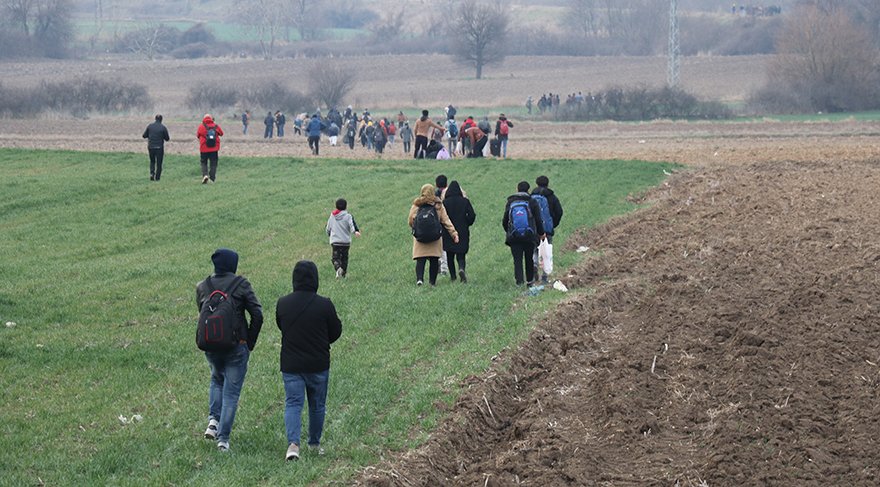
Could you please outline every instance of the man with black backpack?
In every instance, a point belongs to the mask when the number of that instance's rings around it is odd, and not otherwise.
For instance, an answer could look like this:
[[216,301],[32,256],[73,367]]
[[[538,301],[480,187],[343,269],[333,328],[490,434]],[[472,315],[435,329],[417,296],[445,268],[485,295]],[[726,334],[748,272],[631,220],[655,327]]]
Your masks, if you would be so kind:
[[[525,283],[532,285],[535,279],[534,262],[534,251],[539,241],[545,238],[544,224],[541,219],[540,208],[537,202],[532,200],[528,192],[530,186],[528,182],[522,181],[517,184],[517,193],[508,197],[504,215],[502,221],[502,225],[506,233],[506,238],[505,242],[511,249],[514,262],[514,269],[516,284],[521,285]],[[523,263],[525,259],[525,281],[523,274]]]
[[535,179],[537,187],[532,190],[531,198],[537,202],[541,210],[540,212],[544,227],[546,238],[535,251],[534,262],[537,270],[540,264],[543,270],[541,277],[542,282],[547,283],[553,268],[553,254],[552,239],[556,228],[559,224],[563,215],[563,208],[558,198],[549,186],[549,178],[542,175]]
[[[234,250],[222,248],[215,251],[211,258],[214,265],[214,273],[196,286],[196,301],[200,312],[196,336],[197,346],[204,351],[211,368],[211,380],[209,392],[209,421],[204,438],[215,440],[220,451],[229,450],[229,438],[235,417],[250,355],[254,348],[263,322],[262,308],[251,285],[245,277],[236,275],[238,255]],[[245,318],[245,309],[250,316],[250,325]]]

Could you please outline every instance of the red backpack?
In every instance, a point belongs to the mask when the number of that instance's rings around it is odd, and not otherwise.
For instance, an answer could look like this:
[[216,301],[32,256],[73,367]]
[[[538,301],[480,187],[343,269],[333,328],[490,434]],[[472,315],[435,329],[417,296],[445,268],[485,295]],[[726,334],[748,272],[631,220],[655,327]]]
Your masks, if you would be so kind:
[[509,133],[509,126],[506,120],[501,120],[500,123],[499,130],[499,134],[503,136],[507,136]]

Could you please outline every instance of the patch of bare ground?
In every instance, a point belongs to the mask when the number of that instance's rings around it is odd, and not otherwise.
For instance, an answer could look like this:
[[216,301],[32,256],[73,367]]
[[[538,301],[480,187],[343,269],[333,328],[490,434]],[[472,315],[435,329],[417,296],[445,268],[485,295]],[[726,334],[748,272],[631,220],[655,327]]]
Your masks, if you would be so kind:
[[356,483],[373,486],[483,485],[877,485],[880,479],[877,463],[880,433],[880,342],[878,313],[880,229],[874,221],[880,209],[880,162],[871,145],[852,144],[854,137],[827,139],[828,148],[806,143],[800,150],[783,150],[777,159],[772,149],[789,139],[773,137],[758,145],[742,137],[736,149],[753,155],[736,164],[713,164],[678,173],[646,197],[650,207],[569,239],[566,252],[584,244],[597,252],[561,279],[578,292],[540,320],[530,338],[518,348],[501,354],[504,358],[487,376],[470,378],[451,413],[422,448],[399,454],[363,471]]

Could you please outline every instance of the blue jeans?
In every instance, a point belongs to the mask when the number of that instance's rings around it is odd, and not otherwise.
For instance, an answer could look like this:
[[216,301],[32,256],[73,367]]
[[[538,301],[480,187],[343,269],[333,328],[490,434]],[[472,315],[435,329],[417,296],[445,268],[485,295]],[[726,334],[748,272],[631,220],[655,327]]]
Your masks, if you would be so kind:
[[504,139],[500,139],[500,142],[501,154],[503,158],[506,158],[508,139],[506,138],[502,138]]
[[226,353],[210,352],[204,352],[211,367],[211,381],[209,391],[209,417],[215,419],[219,422],[218,441],[228,441],[235,417],[243,384],[247,370],[249,351],[246,344],[240,344],[234,349]]
[[286,398],[284,416],[288,443],[301,444],[302,411],[304,402],[304,396],[307,396],[309,408],[309,432],[308,441],[309,445],[316,446],[320,444],[324,423],[326,407],[326,400],[329,378],[329,369],[322,372],[314,373],[282,373]]

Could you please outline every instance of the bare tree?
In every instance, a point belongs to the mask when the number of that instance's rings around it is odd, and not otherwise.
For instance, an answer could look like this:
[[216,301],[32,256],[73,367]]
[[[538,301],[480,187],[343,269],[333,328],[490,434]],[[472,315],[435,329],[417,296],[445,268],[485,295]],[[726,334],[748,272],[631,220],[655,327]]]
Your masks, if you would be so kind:
[[319,62],[308,72],[308,80],[311,96],[322,105],[331,108],[340,105],[343,100],[355,86],[355,80],[353,76],[337,65],[326,62]]
[[601,29],[600,13],[596,4],[598,0],[569,0],[564,22],[566,24],[585,38],[594,37],[598,36]]
[[268,60],[273,58],[276,45],[286,21],[288,13],[285,9],[285,0],[248,0],[240,3],[238,13],[240,20],[257,34],[263,58]]
[[286,13],[285,20],[296,28],[299,34],[301,40],[308,40],[313,39],[316,35],[319,22],[320,12],[319,7],[321,3],[317,0],[285,0],[285,7]]
[[127,50],[142,56],[151,61],[159,54],[169,52],[175,45],[179,36],[179,32],[175,29],[156,22],[149,22],[146,27],[129,33],[125,35],[122,42]]
[[509,16],[500,4],[491,5],[473,0],[464,0],[457,9],[450,26],[452,56],[462,63],[475,68],[475,75],[477,79],[481,79],[484,66],[501,62],[505,56],[505,44],[509,22]]
[[9,21],[20,28],[26,37],[31,35],[30,27],[35,7],[35,0],[3,0],[2,5],[2,9],[8,17]]
[[383,16],[380,20],[370,26],[370,29],[376,42],[380,43],[384,41],[395,40],[401,36],[404,32],[405,20],[405,8],[401,7],[397,12],[389,12]]
[[769,77],[779,88],[796,94],[807,100],[814,110],[835,111],[871,108],[879,104],[877,87],[880,80],[878,73],[878,57],[869,32],[863,27],[854,25],[846,10],[813,4],[800,6],[789,16],[777,41],[777,54],[769,66]]

